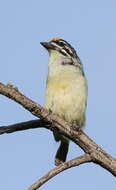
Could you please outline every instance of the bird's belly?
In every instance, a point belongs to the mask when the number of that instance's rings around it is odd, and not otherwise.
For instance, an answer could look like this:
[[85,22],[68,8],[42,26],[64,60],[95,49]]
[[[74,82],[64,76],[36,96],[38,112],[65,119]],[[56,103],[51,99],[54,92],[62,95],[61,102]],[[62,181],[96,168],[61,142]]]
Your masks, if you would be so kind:
[[46,107],[52,111],[55,114],[64,119],[68,122],[72,123],[75,122],[81,127],[84,125],[85,119],[86,100],[86,96],[87,96],[85,80],[81,77],[82,78],[78,79],[78,82],[74,81],[74,83],[70,83],[66,84],[65,81],[63,84],[63,82],[55,84],[51,83],[53,84],[48,83],[46,91]]

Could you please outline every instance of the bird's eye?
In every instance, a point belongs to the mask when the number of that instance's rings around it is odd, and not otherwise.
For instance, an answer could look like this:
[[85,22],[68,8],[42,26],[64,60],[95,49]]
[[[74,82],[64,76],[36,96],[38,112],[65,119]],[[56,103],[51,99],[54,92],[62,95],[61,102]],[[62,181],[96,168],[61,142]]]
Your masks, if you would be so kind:
[[57,43],[61,46],[62,46],[66,45],[61,41],[60,41]]

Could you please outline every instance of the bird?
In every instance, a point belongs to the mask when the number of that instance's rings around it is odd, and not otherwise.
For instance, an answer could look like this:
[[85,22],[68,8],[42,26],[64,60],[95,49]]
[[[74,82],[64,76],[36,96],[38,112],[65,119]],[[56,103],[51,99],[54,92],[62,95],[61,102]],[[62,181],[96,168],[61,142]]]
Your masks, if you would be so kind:
[[[66,41],[60,38],[53,38],[53,39],[47,42],[40,42],[41,45],[47,50],[49,54],[48,69],[48,74],[46,82],[45,103],[45,107],[49,110],[54,114],[55,114],[66,121],[66,122],[70,123],[72,127],[75,126],[75,129],[78,130],[82,129],[85,125],[85,119],[87,103],[88,89],[87,80],[84,73],[83,65],[78,55],[77,54],[75,49]],[[57,132],[53,132],[54,137],[55,141],[59,142],[60,140],[60,144],[55,157],[55,165],[57,166],[61,164],[66,161],[69,145],[69,139],[66,137],[62,135]]]

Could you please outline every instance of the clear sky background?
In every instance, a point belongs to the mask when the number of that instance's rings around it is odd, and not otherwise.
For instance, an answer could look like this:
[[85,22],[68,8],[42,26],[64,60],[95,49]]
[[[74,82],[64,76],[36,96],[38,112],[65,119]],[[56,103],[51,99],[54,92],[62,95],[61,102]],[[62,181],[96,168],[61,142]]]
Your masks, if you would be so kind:
[[[87,79],[88,79],[89,90],[86,127],[85,132],[108,152],[114,157],[116,157],[116,81],[116,0],[90,0],[86,1],[82,0],[61,0],[57,1],[53,0],[45,1],[47,0],[5,0],[0,2],[0,82],[6,83],[10,82],[16,86],[24,94],[40,104],[44,105],[44,101],[45,83],[47,74],[48,52],[40,45],[40,41],[47,41],[54,37],[59,37],[64,39],[71,43],[75,48],[83,63]],[[54,167],[54,158],[58,145],[53,139],[52,133],[45,129],[34,129],[0,136],[0,190],[24,190],[30,185],[47,172]],[[58,175],[40,188],[45,190],[74,189],[99,190],[97,189],[116,190],[116,179],[110,173],[96,165],[91,163],[70,169]],[[0,96],[0,126],[6,125],[34,119],[37,119],[19,105],[3,96]],[[70,149],[68,155],[68,160],[84,153],[74,143],[70,143]]]

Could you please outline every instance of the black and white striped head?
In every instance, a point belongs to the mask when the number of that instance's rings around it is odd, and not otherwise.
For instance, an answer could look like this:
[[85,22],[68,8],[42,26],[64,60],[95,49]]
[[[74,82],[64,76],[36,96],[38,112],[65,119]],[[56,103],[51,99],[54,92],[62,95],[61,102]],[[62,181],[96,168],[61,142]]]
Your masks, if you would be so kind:
[[74,65],[82,68],[82,65],[80,60],[74,48],[66,41],[62,39],[58,38],[53,38],[51,41],[47,42],[40,42],[40,44],[46,48],[50,53],[52,49],[53,50],[54,50],[60,53],[65,59],[69,60],[69,61],[65,63],[69,63],[70,65]]
[[53,50],[55,50],[67,57],[74,58],[78,58],[77,54],[74,48],[66,41],[62,39],[58,38],[54,38],[49,42],[40,42],[42,46],[43,45],[48,51]]

